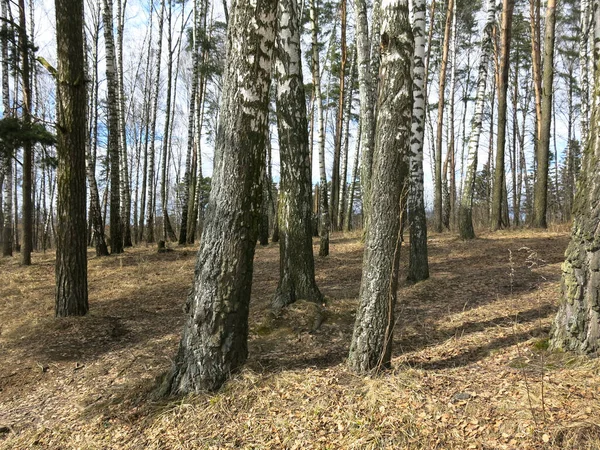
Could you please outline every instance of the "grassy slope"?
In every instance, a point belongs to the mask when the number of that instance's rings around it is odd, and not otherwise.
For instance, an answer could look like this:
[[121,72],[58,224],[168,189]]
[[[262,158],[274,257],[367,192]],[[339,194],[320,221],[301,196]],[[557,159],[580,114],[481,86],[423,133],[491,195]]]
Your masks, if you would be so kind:
[[257,248],[251,317],[250,357],[247,367],[215,395],[199,395],[165,401],[152,397],[157,378],[166,371],[175,352],[182,323],[182,307],[192,279],[195,253],[191,247],[160,255],[145,247],[130,250],[123,256],[100,259],[90,256],[90,314],[84,318],[57,320],[53,318],[53,254],[34,255],[34,267],[22,268],[14,260],[0,259],[0,449],[89,449],[298,448],[522,449],[531,448],[600,448],[599,361],[546,352],[544,346],[559,294],[560,266],[567,241],[566,233],[534,233],[525,231],[489,234],[466,244],[448,235],[433,235],[430,241],[431,279],[418,285],[400,285],[394,352],[394,371],[375,378],[357,376],[346,369],[344,363],[350,341],[360,281],[362,248],[355,236],[334,236],[330,258],[316,260],[318,282],[328,301],[325,321],[316,333],[311,333],[316,307],[301,301],[275,318],[267,307],[278,282],[278,247]]

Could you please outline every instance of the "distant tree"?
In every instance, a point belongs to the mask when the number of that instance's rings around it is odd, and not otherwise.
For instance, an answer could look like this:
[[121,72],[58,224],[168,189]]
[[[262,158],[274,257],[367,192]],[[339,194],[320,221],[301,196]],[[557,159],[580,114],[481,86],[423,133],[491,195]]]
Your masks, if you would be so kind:
[[239,369],[248,357],[248,314],[252,283],[253,261],[258,232],[266,142],[271,63],[277,2],[273,0],[258,0],[254,2],[236,1],[231,6],[227,36],[227,58],[223,86],[223,95],[217,136],[212,188],[204,225],[193,287],[187,301],[185,325],[172,372],[165,386],[166,393],[177,394],[218,389],[232,373]]
[[389,366],[393,339],[394,311],[396,301],[400,243],[400,201],[401,189],[407,173],[407,162],[410,149],[413,96],[413,83],[411,75],[411,68],[414,55],[414,45],[408,14],[408,0],[392,0],[382,3],[380,87],[377,111],[377,125],[373,166],[371,218],[366,238],[359,303],[348,361],[351,368],[359,373]]
[[56,292],[55,315],[60,316],[85,315],[88,310],[87,271],[86,202],[86,141],[87,137],[86,114],[86,96],[83,27],[83,0],[55,0],[57,43],[58,69],[57,108],[57,137],[58,173],[56,265]]

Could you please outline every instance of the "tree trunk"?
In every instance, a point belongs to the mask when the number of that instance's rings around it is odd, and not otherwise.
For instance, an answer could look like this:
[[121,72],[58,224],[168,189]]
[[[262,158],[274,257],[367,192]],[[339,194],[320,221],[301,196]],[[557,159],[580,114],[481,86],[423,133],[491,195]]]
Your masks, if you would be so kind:
[[556,10],[555,6],[556,0],[548,0],[546,14],[546,23],[544,45],[543,74],[542,100],[541,123],[539,141],[537,148],[537,161],[536,180],[534,190],[534,209],[533,226],[537,228],[547,228],[547,223],[546,215],[547,207],[548,175],[549,167],[550,136],[552,117],[552,104],[554,69],[554,54],[555,32]]
[[510,62],[510,51],[512,27],[512,19],[515,2],[514,0],[504,0],[503,5],[501,30],[502,34],[501,41],[501,57],[497,92],[498,94],[498,114],[497,119],[498,123],[496,160],[494,181],[491,223],[491,229],[497,230],[508,224],[503,222],[503,208],[506,201],[505,153],[507,120],[507,103],[508,81]]
[[[26,142],[23,146],[23,159],[22,190],[23,199],[22,204],[22,221],[23,235],[22,239],[23,243],[21,253],[21,260],[23,265],[31,265],[31,254],[33,250],[33,202],[32,198],[33,168],[33,146],[30,142]],[[19,50],[21,62],[21,74],[23,98],[22,101],[22,118],[25,128],[31,124],[31,105],[32,99],[31,90],[29,54],[30,48],[30,44],[27,32],[25,9],[25,5],[24,0],[19,0]]]
[[360,177],[363,202],[363,219],[364,232],[366,233],[369,227],[369,213],[371,202],[370,198],[372,175],[374,139],[375,140],[374,92],[373,87],[374,83],[371,70],[371,61],[366,0],[354,0],[358,73],[360,105],[361,146],[362,150]]
[[88,309],[87,270],[86,207],[86,143],[87,139],[86,112],[87,98],[85,81],[84,46],[83,38],[84,28],[83,21],[84,17],[83,0],[55,0],[56,18],[58,73],[59,81],[57,91],[57,132],[58,180],[57,217],[58,221],[56,249],[56,293],[55,313],[57,317],[86,315]]
[[414,56],[413,39],[408,16],[408,5],[406,0],[389,0],[382,5],[380,92],[377,110],[377,127],[373,171],[372,199],[371,220],[366,240],[359,303],[348,362],[352,369],[362,373],[390,366],[397,286],[400,245],[400,195],[410,148],[412,108],[413,108],[411,66]]
[[279,207],[280,247],[280,274],[279,283],[272,304],[274,308],[281,308],[301,299],[318,302],[322,302],[323,298],[315,282],[314,261],[312,246],[312,213],[311,209],[312,189],[306,106],[306,100],[301,65],[300,28],[297,0],[279,0],[277,19],[278,28],[275,51],[275,73],[277,80],[277,117],[281,164],[280,202]]
[[123,252],[123,234],[121,217],[120,196],[121,183],[120,170],[120,139],[117,82],[118,84],[115,63],[113,29],[112,0],[104,0],[103,16],[106,53],[107,100],[108,112],[108,151],[110,163],[110,240],[111,254],[118,254]]
[[241,367],[247,359],[248,316],[252,279],[254,250],[256,244],[262,187],[261,173],[264,169],[270,78],[276,4],[275,0],[259,0],[252,2],[234,1],[230,12],[227,42],[227,50],[220,120],[216,140],[216,159],[211,192],[199,254],[194,284],[186,305],[186,318],[182,337],[172,373],[168,378],[166,392],[177,394],[218,389],[230,375]]
[[354,89],[354,84],[356,73],[356,51],[352,55],[348,84],[346,91],[345,109],[344,116],[345,115],[343,153],[343,166],[340,187],[340,203],[338,213],[338,218],[337,222],[340,230],[344,229],[347,200],[347,186],[349,149],[350,127]]
[[[12,256],[13,251],[13,167],[12,152],[7,152],[4,161],[4,188],[2,193],[3,197],[2,205],[3,209],[3,223],[2,256]],[[3,109],[6,118],[10,113],[9,74],[8,45],[8,28],[6,22],[2,22],[2,35],[0,36],[2,73]],[[1,0],[1,13],[4,18],[8,17],[8,0]]]
[[161,61],[163,39],[162,37],[163,33],[165,4],[165,0],[161,0],[161,7],[158,20],[158,48],[155,62],[156,66],[155,71],[154,95],[152,103],[152,115],[150,129],[150,146],[148,156],[148,192],[147,219],[146,223],[147,235],[146,239],[148,243],[153,243],[155,239],[155,228],[156,196],[155,173],[155,158],[156,152],[155,145],[158,109],[158,101],[160,89]]
[[423,161],[425,110],[427,103],[425,80],[425,67],[424,63],[425,53],[425,29],[426,9],[425,0],[413,0],[412,17],[412,29],[414,37],[415,47],[413,78],[413,93],[414,101],[411,134],[411,146],[409,156],[408,221],[410,225],[410,246],[408,274],[407,278],[414,282],[425,280],[429,277],[427,242],[427,227],[424,200],[424,184]]
[[449,49],[450,45],[450,38],[452,26],[452,13],[454,0],[448,0],[447,6],[441,65],[439,78],[438,99],[438,112],[437,121],[436,144],[437,151],[435,155],[434,192],[434,228],[436,232],[441,233],[443,228],[442,187],[442,149],[444,117],[446,76]]
[[330,223],[325,162],[325,129],[323,107],[323,100],[321,88],[321,83],[319,57],[319,49],[318,33],[319,29],[318,18],[318,10],[316,4],[316,0],[310,0],[310,14],[312,34],[312,72],[313,84],[315,91],[315,100],[317,104],[317,144],[319,151],[319,158],[320,180],[319,186],[320,214],[320,245],[319,256],[327,256],[329,253],[329,241]]
[[471,129],[469,138],[467,164],[466,177],[459,212],[459,234],[462,239],[471,239],[475,238],[472,216],[474,188],[477,171],[477,165],[480,135],[482,130],[482,121],[486,87],[487,82],[489,61],[492,49],[492,32],[495,21],[495,9],[494,0],[488,0],[486,25],[482,31],[481,44],[481,53],[479,67],[474,115],[471,120]]
[[341,32],[341,53],[339,79],[339,94],[336,124],[334,142],[334,149],[332,169],[331,190],[331,205],[330,210],[332,229],[339,230],[338,217],[338,212],[340,208],[340,199],[339,195],[340,185],[340,166],[344,112],[345,90],[345,76],[347,60],[346,30],[347,8],[347,0],[340,0]]
[[350,185],[349,190],[345,226],[345,231],[351,231],[353,227],[352,220],[353,222],[354,200],[356,184],[358,183],[359,163],[360,152],[361,142],[361,126],[359,122],[359,124],[355,139],[355,152],[352,176]]

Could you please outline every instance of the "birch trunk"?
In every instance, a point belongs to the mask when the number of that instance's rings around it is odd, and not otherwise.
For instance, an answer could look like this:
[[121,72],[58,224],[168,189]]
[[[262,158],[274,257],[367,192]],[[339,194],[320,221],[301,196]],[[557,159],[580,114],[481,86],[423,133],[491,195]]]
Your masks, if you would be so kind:
[[217,147],[212,186],[196,269],[194,284],[186,305],[186,318],[182,337],[174,366],[165,386],[166,393],[177,394],[218,389],[232,373],[240,369],[247,357],[248,315],[252,283],[253,261],[258,229],[266,144],[269,91],[276,5],[275,0],[257,0],[254,4],[240,0],[233,0],[227,35],[227,55],[220,120],[216,140]]
[[400,246],[400,197],[405,171],[399,170],[403,165],[405,170],[410,149],[412,112],[413,106],[411,68],[414,55],[413,37],[409,21],[407,0],[389,0],[382,5],[380,89],[377,111],[378,116],[373,171],[372,202],[370,227],[366,237],[363,270],[358,309],[348,361],[353,370],[363,373],[389,367],[392,347]]
[[[13,252],[13,165],[11,152],[7,152],[4,161],[4,171],[3,208],[3,240],[2,256],[12,256]],[[9,82],[9,74],[8,41],[7,36],[8,28],[6,22],[2,22],[2,35],[0,38],[2,65],[2,83],[3,99],[2,97],[4,115],[8,116],[11,110],[10,105]],[[1,0],[1,13],[3,18],[8,18],[8,0]]]
[[320,243],[319,256],[327,256],[329,253],[329,243],[330,221],[328,200],[327,183],[325,161],[325,129],[323,107],[323,99],[321,87],[321,82],[319,56],[319,45],[318,34],[319,28],[318,17],[317,0],[310,0],[310,15],[312,34],[312,72],[313,84],[315,91],[315,100],[317,104],[317,136],[316,140],[319,151],[319,160],[320,180],[319,187],[320,231]]
[[471,239],[475,238],[475,234],[473,226],[472,215],[474,187],[477,170],[477,165],[480,135],[482,130],[482,120],[488,74],[488,70],[492,48],[492,34],[495,21],[495,9],[494,0],[488,0],[486,25],[482,31],[481,44],[481,53],[479,66],[476,97],[474,114],[471,120],[471,129],[469,137],[466,176],[459,213],[459,231],[461,239]]
[[315,282],[314,260],[312,246],[312,213],[311,209],[312,193],[310,158],[308,143],[308,127],[306,109],[306,98],[302,74],[300,36],[300,25],[297,0],[278,0],[277,21],[278,26],[274,59],[277,84],[276,102],[281,164],[281,178],[279,199],[280,265],[280,274],[279,283],[272,304],[277,309],[288,305],[300,299],[318,302],[323,302],[323,297]]

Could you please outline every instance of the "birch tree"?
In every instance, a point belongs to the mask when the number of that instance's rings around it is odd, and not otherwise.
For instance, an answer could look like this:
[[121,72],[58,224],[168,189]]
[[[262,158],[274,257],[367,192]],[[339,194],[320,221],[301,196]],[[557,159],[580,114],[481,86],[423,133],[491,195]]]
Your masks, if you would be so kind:
[[391,359],[391,344],[393,339],[394,311],[396,300],[400,244],[400,195],[404,175],[400,168],[406,166],[410,148],[412,112],[413,106],[411,68],[414,52],[413,38],[408,15],[408,0],[391,0],[382,3],[380,87],[378,100],[376,141],[373,165],[371,219],[366,238],[359,303],[348,362],[352,369],[361,373],[388,367]]
[[254,251],[257,239],[266,145],[269,91],[276,10],[276,0],[257,0],[253,2],[234,0],[231,5],[227,35],[227,57],[216,146],[214,170],[211,191],[197,263],[193,287],[185,307],[186,315],[183,333],[173,369],[164,387],[167,393],[178,394],[218,389],[233,372],[240,369],[246,360],[248,352],[248,316],[252,279]]
[[476,97],[474,113],[471,119],[471,129],[469,137],[467,162],[467,166],[464,185],[461,202],[459,210],[459,231],[461,239],[473,239],[475,236],[472,217],[473,201],[475,180],[477,172],[479,142],[482,129],[482,120],[488,74],[488,69],[492,48],[492,34],[495,21],[495,0],[488,0],[487,11],[487,19],[481,35],[481,53],[479,65]]
[[310,0],[310,13],[312,44],[312,75],[315,101],[317,106],[317,133],[316,142],[319,154],[319,169],[320,173],[319,194],[319,203],[320,225],[319,229],[320,239],[320,243],[319,256],[327,256],[329,253],[329,242],[330,222],[326,172],[325,161],[325,124],[323,108],[323,98],[321,86],[321,79],[318,47],[319,43],[318,33],[319,29],[317,0]]
[[312,189],[306,106],[306,98],[302,73],[299,10],[297,0],[279,0],[277,10],[277,33],[274,62],[277,90],[276,97],[281,169],[281,178],[279,199],[280,265],[280,274],[279,283],[273,301],[273,307],[278,308],[286,306],[299,299],[320,302],[324,299],[315,282],[313,250],[312,249]]
[[[12,167],[13,163],[12,156],[12,152],[7,151],[5,155],[0,155],[3,159],[4,181],[4,185],[2,202],[3,212],[3,223],[2,256],[12,256],[13,250],[13,207],[12,203],[13,195],[13,172]],[[2,100],[4,115],[8,116],[10,109],[9,78],[8,39],[8,28],[7,23],[3,20],[2,27],[2,36],[0,36],[1,53],[2,81],[2,86],[3,96]],[[1,0],[1,10],[2,18],[6,19],[8,16],[8,0]]]
[[413,77],[413,94],[414,100],[411,130],[411,146],[409,156],[408,220],[410,225],[410,252],[408,274],[407,278],[412,281],[421,281],[429,278],[429,272],[427,246],[427,228],[424,201],[424,184],[423,161],[424,134],[426,98],[424,57],[425,59],[425,27],[426,9],[425,0],[413,0],[411,19],[415,45]]

